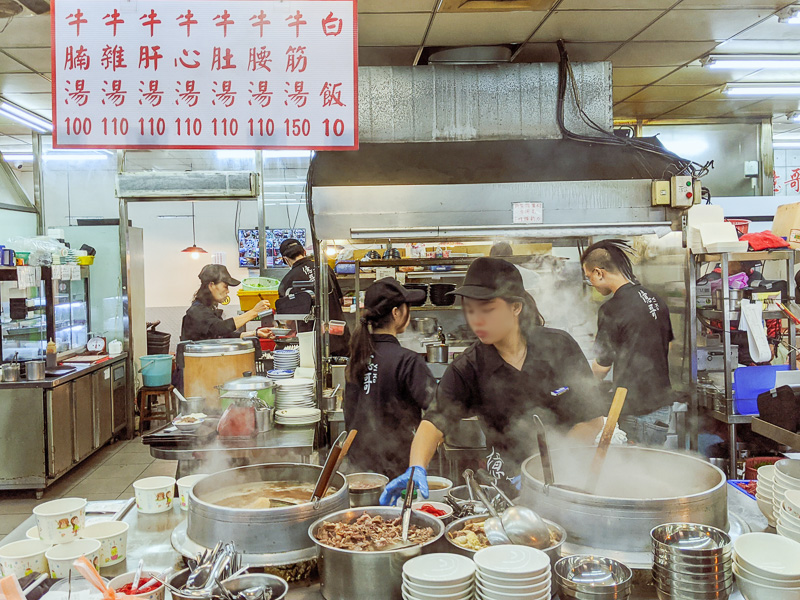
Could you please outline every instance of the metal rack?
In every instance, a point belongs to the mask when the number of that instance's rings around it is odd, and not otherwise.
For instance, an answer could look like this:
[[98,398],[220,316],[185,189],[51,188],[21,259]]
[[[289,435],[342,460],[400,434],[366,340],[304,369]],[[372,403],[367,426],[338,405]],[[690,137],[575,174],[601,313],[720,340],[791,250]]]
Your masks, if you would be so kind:
[[[689,253],[687,275],[687,297],[689,318],[686,325],[689,329],[692,390],[692,400],[690,411],[692,449],[697,449],[697,419],[700,407],[697,389],[698,377],[698,365],[697,322],[699,316],[715,320],[721,320],[723,324],[722,340],[723,344],[725,412],[717,410],[712,406],[703,406],[711,416],[729,426],[729,476],[735,474],[736,457],[736,438],[737,426],[758,421],[753,416],[736,414],[734,410],[732,385],[734,372],[736,365],[731,364],[731,322],[739,319],[739,311],[730,311],[730,291],[728,286],[729,266],[731,261],[780,261],[785,263],[790,298],[795,298],[795,282],[793,277],[795,264],[795,251],[775,251],[768,252],[724,253]],[[697,308],[697,291],[696,284],[699,265],[720,262],[721,268],[723,311]],[[796,326],[782,311],[771,309],[764,311],[764,319],[787,319],[789,324],[790,368],[795,369],[796,353]]]

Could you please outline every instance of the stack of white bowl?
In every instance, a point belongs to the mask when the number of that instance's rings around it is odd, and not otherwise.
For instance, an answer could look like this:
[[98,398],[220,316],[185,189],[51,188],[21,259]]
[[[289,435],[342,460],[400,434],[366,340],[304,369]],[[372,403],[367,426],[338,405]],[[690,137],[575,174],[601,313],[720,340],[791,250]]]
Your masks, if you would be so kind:
[[775,517],[773,502],[774,494],[774,479],[775,465],[765,465],[758,468],[757,475],[757,486],[756,497],[759,509],[766,518],[770,526],[775,527],[777,521]]
[[545,552],[531,547],[516,545],[497,545],[480,550],[474,554],[474,561],[477,568],[477,600],[506,600],[512,598],[523,598],[527,600],[549,600],[551,596],[551,588],[552,580],[550,559]]
[[283,349],[273,351],[274,368],[279,370],[288,369],[293,370],[300,366],[300,353],[299,349]]
[[800,490],[789,490],[785,493],[783,502],[776,527],[778,534],[800,543]]
[[773,518],[777,524],[786,492],[790,490],[800,490],[800,460],[787,459],[783,459],[775,463],[774,479],[773,482]]
[[294,369],[275,369],[267,372],[268,378],[274,381],[290,379],[294,377]]
[[734,554],[733,569],[738,588],[745,600],[798,600],[800,596],[800,543],[784,537],[772,534],[759,532],[741,535],[733,542]]
[[408,561],[403,564],[402,587],[403,600],[472,600],[475,592],[475,563],[470,559],[460,555],[440,553],[419,556]]

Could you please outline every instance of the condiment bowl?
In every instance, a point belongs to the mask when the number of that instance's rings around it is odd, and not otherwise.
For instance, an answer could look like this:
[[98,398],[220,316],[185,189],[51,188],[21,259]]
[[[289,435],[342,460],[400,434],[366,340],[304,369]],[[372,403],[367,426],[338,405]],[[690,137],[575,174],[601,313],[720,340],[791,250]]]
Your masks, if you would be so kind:
[[32,510],[35,516],[40,537],[43,541],[53,544],[65,544],[79,539],[79,531],[85,526],[85,512],[87,501],[82,498],[63,498],[38,505]]
[[111,566],[122,562],[127,557],[127,542],[129,526],[127,523],[116,521],[103,521],[87,525],[81,532],[81,537],[85,539],[93,539],[101,542],[101,547],[99,551],[99,565],[101,568]]
[[429,496],[427,500],[439,502],[443,502],[451,489],[453,488],[453,482],[447,478],[435,476],[429,476],[427,478],[429,489]]
[[[454,512],[452,507],[448,504],[442,502],[430,501],[420,501],[412,503],[412,510],[418,510],[440,519],[446,523],[451,520]],[[429,512],[421,508],[426,505],[440,511],[444,511],[445,515],[433,515]]]
[[282,578],[274,575],[263,573],[257,574],[246,574],[225,580],[221,583],[222,587],[235,596],[240,592],[253,588],[261,587],[268,588],[271,592],[270,600],[283,600],[288,593],[289,589],[288,583]]
[[49,549],[45,554],[50,570],[50,574],[52,578],[57,579],[67,577],[71,570],[73,577],[81,576],[72,566],[73,562],[84,555],[88,561],[94,565],[96,569],[99,568],[99,553],[101,546],[101,541],[90,539],[79,539],[79,540],[64,544],[56,545]]
[[[166,587],[163,584],[159,583],[157,588],[147,593],[141,593],[133,595],[122,595],[119,591],[122,587],[133,582],[135,572],[128,572],[113,579],[108,583],[108,587],[112,589],[117,593],[118,597],[125,598],[135,598],[141,600],[164,600]],[[155,572],[142,571],[140,582],[144,583],[153,577],[160,574]]]
[[386,485],[390,479],[384,475],[376,473],[354,473],[347,476],[350,506],[354,507],[375,506],[379,504],[379,499]]

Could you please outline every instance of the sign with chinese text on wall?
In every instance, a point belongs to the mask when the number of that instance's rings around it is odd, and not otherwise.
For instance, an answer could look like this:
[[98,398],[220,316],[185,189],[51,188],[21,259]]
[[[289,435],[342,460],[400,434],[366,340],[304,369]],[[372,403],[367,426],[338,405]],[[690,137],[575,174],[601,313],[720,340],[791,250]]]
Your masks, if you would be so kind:
[[62,148],[276,148],[350,150],[358,148],[357,105],[357,12],[355,0],[156,0],[127,2],[118,0],[55,0],[51,6],[54,146]]

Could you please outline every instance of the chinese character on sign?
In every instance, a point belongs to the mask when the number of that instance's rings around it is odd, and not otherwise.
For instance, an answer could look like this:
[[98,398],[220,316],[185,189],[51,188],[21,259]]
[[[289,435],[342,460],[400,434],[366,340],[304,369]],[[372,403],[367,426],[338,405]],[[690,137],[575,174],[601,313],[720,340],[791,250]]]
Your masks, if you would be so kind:
[[[191,10],[187,10],[185,14],[181,14],[176,20],[179,21],[178,25],[182,27],[186,27],[186,32],[187,38],[190,37],[190,30],[192,25],[198,24],[197,20],[193,18],[194,16]],[[180,21],[181,18],[184,21]]]
[[227,10],[223,10],[222,14],[217,15],[211,19],[215,21],[220,20],[216,24],[217,27],[223,27],[223,37],[227,37],[227,30],[228,26],[234,24],[234,21],[230,18],[231,16]]
[[[78,106],[83,106],[87,104],[90,92],[85,89],[85,80],[76,80],[74,88],[71,92],[69,87],[65,88],[68,93],[68,99],[65,99],[65,103],[69,105],[69,99],[73,100]],[[71,85],[71,81],[66,81],[67,85]]]
[[286,52],[287,59],[286,72],[299,72],[301,73],[305,71],[307,67],[307,58],[305,54],[306,47],[302,46],[295,47],[289,46]]
[[[140,87],[139,90],[142,94],[142,99],[139,100],[139,104],[143,105],[144,101],[148,102],[152,107],[156,107],[160,105],[163,97],[163,91],[159,90],[159,80],[149,80],[147,91]],[[144,81],[140,81],[140,85],[144,86]]]
[[64,70],[88,70],[90,65],[90,57],[86,48],[81,45],[77,50],[72,46],[66,46],[66,52],[65,63]]
[[68,21],[68,24],[72,26],[76,26],[76,37],[80,35],[80,28],[82,24],[87,24],[89,20],[82,18],[86,15],[79,9],[77,9],[74,13],[70,14],[65,18],[69,19],[73,19],[73,21]]
[[264,27],[272,22],[267,20],[267,16],[262,9],[257,15],[253,15],[249,20],[252,21],[256,21],[251,25],[254,27],[260,27],[260,32],[259,37],[263,37]]
[[295,15],[291,15],[284,20],[289,21],[288,27],[296,27],[296,38],[299,38],[299,30],[301,25],[307,24],[307,22],[303,20],[303,16],[298,9]]
[[790,177],[787,180],[788,186],[796,192],[800,192],[800,167],[792,170]]
[[[189,51],[185,49],[182,52],[182,56],[175,59],[174,63],[176,67],[180,64],[183,68],[194,69],[200,67],[200,62],[194,58],[193,62],[188,62],[184,59],[189,59]],[[192,53],[195,57],[200,55],[200,52],[196,50],[193,50]]]
[[113,31],[112,36],[115,37],[117,33],[117,26],[126,22],[121,18],[121,16],[117,9],[114,9],[111,14],[106,14],[102,19],[107,20],[104,25],[113,27]]
[[124,62],[124,50],[122,46],[117,45],[113,46],[107,45],[103,49],[102,53],[101,62],[105,70],[111,69],[113,71],[122,68],[126,68],[127,66]]
[[[174,103],[179,104],[179,100],[182,100],[187,106],[192,107],[196,106],[199,100],[199,92],[195,91],[195,80],[189,80],[185,82],[185,91],[181,92],[180,87],[175,90],[179,95],[179,99]],[[180,82],[176,83],[180,86]]]
[[214,47],[213,52],[211,70],[235,69],[236,65],[231,62],[233,55],[230,48],[226,48],[224,56],[221,53],[221,47]]
[[341,98],[342,93],[340,88],[342,84],[340,83],[332,84],[326,81],[319,95],[323,97],[323,107],[326,107],[334,105],[341,106],[345,106]]
[[[106,104],[106,99],[108,99],[110,103],[117,107],[121,106],[125,101],[127,91],[122,90],[122,84],[121,80],[112,80],[110,90],[106,90],[106,88],[101,88],[107,98],[102,100],[102,104]],[[104,81],[104,85],[108,85],[108,81]]]
[[[247,90],[251,93],[253,100],[248,101],[248,104],[252,105],[254,100],[259,106],[264,108],[268,107],[271,101],[273,92],[268,91],[268,81],[258,81],[257,92],[252,89]],[[252,81],[249,84],[254,85]]]
[[161,20],[157,18],[157,14],[152,8],[149,14],[145,14],[140,17],[140,20],[143,20],[142,27],[150,27],[150,37],[153,37],[154,33],[154,28],[156,24],[161,24]]
[[161,46],[141,46],[140,49],[139,68],[143,68],[148,69],[152,60],[154,70],[158,70],[158,62],[163,56],[159,51]]
[[290,83],[286,81],[287,88],[284,92],[288,95],[284,105],[288,106],[290,101],[294,102],[297,107],[301,108],[306,105],[308,98],[308,92],[304,92],[304,83],[301,81],[294,82],[293,91],[289,89]]
[[780,177],[777,172],[778,171],[773,171],[773,178],[774,194],[776,194],[780,192],[782,188],[780,184]]
[[[236,92],[232,90],[232,82],[229,80],[223,82],[222,80],[221,91],[217,92],[216,88],[212,88],[212,92],[216,95],[216,100],[212,100],[212,104],[216,105],[218,99],[223,106],[227,108],[231,107],[235,103]],[[217,81],[213,81],[214,86],[218,85]]]
[[267,50],[264,45],[259,48],[254,47],[249,50],[248,68],[247,66],[247,71],[265,70],[271,73],[271,69],[268,63],[272,62],[271,56],[271,51]]
[[335,17],[331,11],[322,21],[322,29],[325,36],[338,36],[342,32],[343,24],[343,20]]

